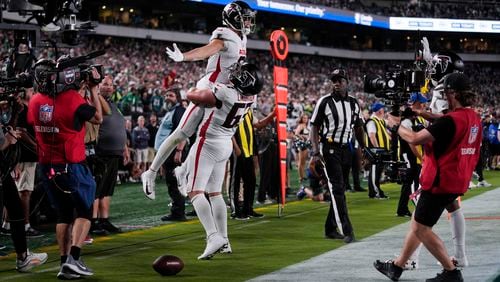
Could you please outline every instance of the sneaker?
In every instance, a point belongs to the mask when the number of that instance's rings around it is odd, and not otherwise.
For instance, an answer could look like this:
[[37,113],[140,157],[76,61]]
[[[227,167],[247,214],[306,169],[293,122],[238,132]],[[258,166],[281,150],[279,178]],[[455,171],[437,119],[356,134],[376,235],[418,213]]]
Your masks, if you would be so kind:
[[456,269],[451,271],[444,270],[440,273],[438,273],[436,277],[429,279],[426,280],[426,282],[441,282],[439,281],[448,282],[460,282],[464,281],[460,270]]
[[307,195],[305,191],[305,187],[303,185],[297,193],[297,199],[299,200],[303,200]]
[[248,212],[248,216],[254,218],[263,218],[264,216],[264,214],[261,214],[256,212],[252,210],[249,214]]
[[102,219],[100,223],[101,227],[101,228],[110,233],[120,233],[122,232],[121,228],[117,227],[110,222],[109,219]]
[[89,232],[92,234],[99,235],[109,235],[109,232],[107,230],[103,229],[101,223],[97,221],[98,222],[92,222],[91,225]]
[[485,180],[478,182],[477,187],[490,187],[493,185],[489,183]]
[[395,263],[391,260],[390,260],[383,262],[379,260],[374,261],[374,266],[378,271],[386,276],[393,281],[398,281],[403,271],[404,270],[400,267],[394,264]]
[[81,278],[81,275],[78,274],[74,272],[67,268],[64,268],[62,265],[56,277],[60,280],[73,280]]
[[151,200],[155,200],[155,188],[156,172],[155,172],[150,169],[148,169],[148,170],[141,174],[141,179],[143,186],[143,191],[146,197]]
[[68,255],[68,257],[66,261],[67,262],[62,265],[62,270],[67,271],[71,271],[76,274],[83,276],[92,276],[93,274],[93,270],[87,267],[81,257],[79,260],[75,260],[72,256],[73,255]]
[[467,188],[472,189],[477,187],[476,183],[475,185],[473,181],[470,181],[469,187]]
[[224,245],[220,251],[221,254],[230,254],[232,253],[232,249],[230,244],[229,241],[228,241],[226,245]]
[[30,226],[26,231],[26,237],[30,239],[35,238],[39,238],[45,236],[42,233],[36,230]]
[[187,195],[187,186],[186,175],[185,170],[181,167],[183,166],[179,166],[174,169],[174,173],[177,181],[178,189],[182,196],[186,197]]
[[0,235],[9,236],[11,236],[11,230],[9,229],[7,229],[3,227],[1,227],[0,230]]
[[16,270],[19,272],[27,272],[32,269],[32,268],[40,265],[46,262],[48,257],[47,253],[33,253],[28,250],[27,249],[26,258],[23,260],[19,260],[19,258],[16,262]]
[[161,221],[187,221],[187,218],[184,216],[174,216],[171,214],[169,214],[161,217]]
[[344,239],[343,239],[346,244],[348,244],[356,241],[354,234],[349,234],[351,235],[345,235]]
[[206,260],[210,259],[216,254],[221,251],[224,246],[228,244],[228,241],[222,237],[222,236],[217,233],[214,233],[208,237],[207,244],[203,254],[198,257],[198,260]]
[[88,234],[85,239],[84,242],[84,244],[89,245],[91,245],[93,243],[94,239]]

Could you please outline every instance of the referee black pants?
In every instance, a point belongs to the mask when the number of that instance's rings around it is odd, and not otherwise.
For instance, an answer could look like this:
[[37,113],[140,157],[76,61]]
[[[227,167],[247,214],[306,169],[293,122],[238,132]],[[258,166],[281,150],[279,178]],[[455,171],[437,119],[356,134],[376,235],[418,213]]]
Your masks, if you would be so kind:
[[347,181],[352,160],[352,156],[348,145],[344,146],[329,143],[325,143],[322,150],[325,163],[325,168],[329,182],[329,186],[332,197],[332,203],[329,209],[328,215],[325,222],[325,234],[331,233],[339,228],[341,233],[346,236],[353,234],[353,229],[348,215],[348,211],[345,194],[345,181]]

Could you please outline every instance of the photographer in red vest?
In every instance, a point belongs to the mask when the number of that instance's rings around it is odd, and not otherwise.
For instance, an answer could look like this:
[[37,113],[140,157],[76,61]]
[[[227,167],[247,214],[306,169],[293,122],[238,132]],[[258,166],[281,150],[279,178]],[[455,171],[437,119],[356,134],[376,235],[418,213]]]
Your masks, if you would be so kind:
[[462,274],[451,261],[442,240],[433,232],[432,228],[438,221],[445,207],[467,191],[472,174],[479,158],[482,135],[482,127],[480,118],[471,107],[475,101],[476,95],[470,89],[468,77],[461,73],[451,73],[444,77],[444,92],[449,104],[449,112],[437,120],[430,126],[418,132],[414,132],[404,127],[399,127],[400,119],[391,115],[388,123],[390,127],[397,127],[397,133],[406,141],[411,144],[425,144],[425,152],[420,180],[422,191],[412,219],[410,228],[399,256],[394,261],[390,260],[385,262],[377,260],[374,264],[375,268],[393,281],[397,281],[403,272],[403,268],[410,256],[421,242],[441,264],[444,269],[437,277],[426,281],[463,281]]
[[[30,101],[28,109],[28,122],[34,126],[38,148],[39,163],[43,174],[42,181],[51,202],[57,212],[56,234],[61,257],[61,266],[56,278],[63,279],[73,279],[93,275],[93,271],[84,264],[80,256],[80,251],[90,227],[90,220],[92,216],[92,205],[94,201],[96,185],[92,175],[86,163],[84,138],[86,121],[97,124],[102,123],[102,115],[98,91],[98,84],[102,77],[93,66],[84,78],[79,66],[69,67],[59,72],[54,61],[43,59],[35,63],[35,78],[38,93],[34,95]],[[88,84],[91,94],[91,99],[94,106],[90,105],[77,91],[83,83]]]

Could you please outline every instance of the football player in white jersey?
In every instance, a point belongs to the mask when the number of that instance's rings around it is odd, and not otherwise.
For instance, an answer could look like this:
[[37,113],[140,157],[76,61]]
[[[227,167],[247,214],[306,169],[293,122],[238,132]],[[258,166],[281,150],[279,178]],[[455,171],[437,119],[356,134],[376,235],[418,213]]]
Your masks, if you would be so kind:
[[[173,49],[166,48],[167,55],[176,62],[204,60],[208,57],[208,62],[205,74],[198,82],[196,86],[197,89],[210,89],[214,83],[218,82],[223,84],[228,83],[229,67],[235,63],[246,58],[246,49],[247,35],[251,33],[255,30],[255,20],[256,12],[250,8],[248,4],[242,1],[235,1],[225,6],[222,13],[223,25],[226,27],[220,27],[213,31],[210,41],[207,45],[182,53],[174,42]],[[194,134],[203,116],[204,112],[203,107],[191,103],[186,110],[176,130],[163,141],[149,169],[141,176],[144,190],[147,186],[151,192],[146,196],[151,199],[155,198],[154,187],[154,181],[157,172],[161,166],[177,145],[182,141]],[[182,178],[186,171],[186,166],[184,165],[175,169],[176,175]]]
[[[185,187],[200,221],[205,229],[207,237],[207,244],[203,253],[197,259],[209,259],[219,251],[231,253],[227,232],[227,211],[225,202],[222,195],[222,188],[226,163],[232,152],[232,137],[246,112],[250,109],[263,85],[263,77],[256,65],[244,63],[236,63],[231,69],[229,76],[230,83],[226,84],[216,83],[212,89],[192,89],[187,94],[188,99],[196,104],[205,106],[204,115],[198,131],[197,140],[191,148],[187,159],[188,167],[188,172],[186,176],[187,183]],[[209,197],[209,201],[205,195],[205,192]]]

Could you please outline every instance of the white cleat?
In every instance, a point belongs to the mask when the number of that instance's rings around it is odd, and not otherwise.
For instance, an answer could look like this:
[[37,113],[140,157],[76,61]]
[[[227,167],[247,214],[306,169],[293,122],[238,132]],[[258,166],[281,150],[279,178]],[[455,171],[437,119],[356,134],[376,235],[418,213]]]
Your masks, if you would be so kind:
[[227,243],[227,244],[223,246],[221,250],[220,251],[221,254],[230,254],[232,253],[232,249],[230,244],[228,240]]
[[207,241],[207,244],[203,254],[198,257],[198,260],[206,260],[210,259],[216,254],[222,250],[225,245],[227,245],[228,241],[222,237],[222,236],[217,233],[213,233],[215,234],[210,235]]
[[478,182],[477,187],[490,187],[493,185],[489,183],[485,180]]
[[143,173],[142,172],[141,178],[143,186],[143,191],[146,197],[152,200],[155,200],[155,188],[156,172],[153,171],[149,169],[148,170]]
[[183,166],[179,166],[174,169],[174,173],[177,181],[178,189],[181,195],[185,197],[187,196],[187,186],[186,175],[185,170],[181,167]]

